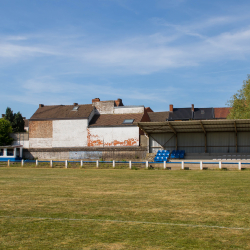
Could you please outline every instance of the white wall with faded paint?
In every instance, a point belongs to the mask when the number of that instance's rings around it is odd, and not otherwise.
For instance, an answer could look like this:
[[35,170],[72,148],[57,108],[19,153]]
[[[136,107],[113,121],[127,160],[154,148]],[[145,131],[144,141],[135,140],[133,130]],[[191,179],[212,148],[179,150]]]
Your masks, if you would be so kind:
[[51,148],[52,146],[52,138],[29,138],[29,147],[32,148]]
[[114,114],[124,114],[139,113],[144,113],[144,106],[123,106],[121,107],[114,107]]
[[119,146],[139,146],[139,128],[130,126],[128,127],[118,127],[88,128],[88,146],[91,147],[98,147]]
[[54,120],[53,123],[53,136],[52,147],[78,147],[87,146],[87,132],[88,120],[86,119],[80,120],[76,119],[78,120]]

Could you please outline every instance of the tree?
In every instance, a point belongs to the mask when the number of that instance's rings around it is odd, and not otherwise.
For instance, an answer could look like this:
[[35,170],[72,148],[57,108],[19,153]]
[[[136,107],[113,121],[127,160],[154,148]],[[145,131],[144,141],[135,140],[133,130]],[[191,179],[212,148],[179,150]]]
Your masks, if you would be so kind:
[[0,118],[0,146],[11,145],[11,144],[13,140],[10,136],[10,133],[12,133],[12,129],[11,124],[8,120],[2,118],[1,120]]
[[5,119],[9,121],[11,124],[13,132],[25,132],[24,127],[24,120],[20,112],[19,111],[16,115],[16,113],[13,114],[13,110],[12,112],[11,108],[7,107],[5,115]]
[[250,119],[250,75],[248,75],[247,80],[243,81],[242,89],[238,90],[238,92],[232,96],[230,100],[228,101],[228,105],[233,108],[230,111],[230,113],[227,118],[230,119]]

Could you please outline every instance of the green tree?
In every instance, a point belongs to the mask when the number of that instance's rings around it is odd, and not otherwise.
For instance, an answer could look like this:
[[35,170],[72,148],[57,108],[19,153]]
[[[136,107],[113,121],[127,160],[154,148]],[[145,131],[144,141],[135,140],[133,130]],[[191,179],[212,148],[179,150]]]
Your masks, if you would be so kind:
[[5,115],[5,119],[9,121],[11,124],[13,132],[25,132],[24,127],[24,120],[20,112],[16,113],[18,114],[12,112],[11,108],[7,107]]
[[13,140],[10,136],[10,133],[12,133],[12,129],[11,124],[8,120],[1,118],[0,121],[0,146],[11,145],[11,144]]
[[227,104],[232,108],[230,111],[230,113],[227,118],[230,119],[250,119],[250,75],[248,75],[247,80],[243,81],[243,84],[242,89],[238,90],[238,92],[231,97]]

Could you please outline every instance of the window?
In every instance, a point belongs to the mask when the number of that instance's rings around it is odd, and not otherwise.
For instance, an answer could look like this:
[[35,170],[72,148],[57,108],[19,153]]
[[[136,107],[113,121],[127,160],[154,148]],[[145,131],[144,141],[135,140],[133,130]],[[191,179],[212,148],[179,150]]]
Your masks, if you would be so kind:
[[3,156],[4,150],[5,149],[0,149],[0,156]]
[[134,121],[134,119],[125,119],[123,122],[123,124],[132,124]]
[[13,150],[14,149],[7,149],[7,156],[13,156],[14,155]]
[[77,111],[79,107],[80,106],[76,106],[71,110],[73,111]]

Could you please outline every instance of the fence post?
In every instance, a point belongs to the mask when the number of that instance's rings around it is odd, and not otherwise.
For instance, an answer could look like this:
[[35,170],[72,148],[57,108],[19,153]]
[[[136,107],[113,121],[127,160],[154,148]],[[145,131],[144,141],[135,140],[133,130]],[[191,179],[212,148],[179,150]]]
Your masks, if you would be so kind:
[[36,160],[36,166],[38,166],[38,160]]
[[146,161],[146,169],[148,169],[148,161]]
[[69,167],[68,166],[68,162],[69,161],[65,160],[65,168]]
[[83,160],[81,160],[80,166],[83,167]]
[[222,169],[222,163],[223,162],[219,161],[219,169]]
[[185,170],[184,169],[184,161],[182,161],[181,165],[181,169]]
[[204,162],[200,161],[200,170],[203,170],[203,163]]
[[21,163],[22,168],[24,165],[24,160],[22,158]]
[[50,163],[50,167],[53,168],[53,161],[51,159]]
[[132,163],[133,162],[129,161],[129,166],[130,170],[132,167]]
[[238,166],[238,170],[241,170],[241,162],[239,160]]
[[163,169],[166,169],[166,161],[164,161],[163,164]]
[[99,168],[99,160],[97,160],[96,163],[96,168]]
[[7,165],[9,168],[10,166],[10,160],[8,160]]
[[113,168],[115,168],[115,160],[113,160]]

